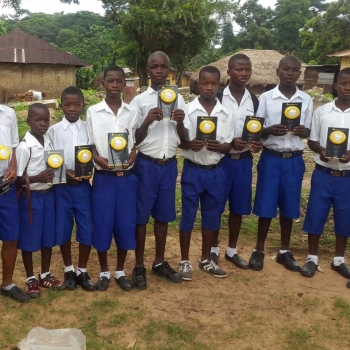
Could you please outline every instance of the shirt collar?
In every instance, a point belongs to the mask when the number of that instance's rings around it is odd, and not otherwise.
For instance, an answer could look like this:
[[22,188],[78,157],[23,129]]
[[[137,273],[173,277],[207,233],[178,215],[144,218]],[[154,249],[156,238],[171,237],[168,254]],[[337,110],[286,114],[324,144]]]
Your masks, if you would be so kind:
[[67,129],[70,125],[75,124],[77,126],[78,130],[80,130],[82,123],[81,119],[79,118],[75,123],[71,123],[64,117],[62,120],[62,125],[64,130],[68,130]]
[[[228,85],[224,90],[223,93],[223,95],[228,96],[236,101],[236,100],[232,95]],[[242,98],[241,104],[246,98],[251,98],[251,96],[248,90],[247,89],[246,87],[245,90],[243,97]]]
[[[190,114],[195,111],[197,110],[202,111],[206,114],[208,113],[206,111],[199,101],[199,96],[198,96],[191,102],[193,103],[188,104],[188,114]],[[217,113],[221,112],[221,111],[225,113],[225,115],[228,115],[227,110],[219,101],[216,97],[216,104],[213,109],[211,115],[212,116]]]
[[[114,115],[115,116],[114,112],[111,109],[106,102],[104,98],[99,105],[99,106],[96,107],[96,112],[98,112],[104,110]],[[129,110],[129,111],[131,110],[130,105],[127,104],[122,101],[121,102],[121,106],[118,111],[118,115],[122,112],[124,108]]]
[[31,131],[27,131],[24,138],[29,149],[30,148],[36,146],[40,149],[46,149],[48,144],[50,144],[50,142],[48,138],[44,135],[44,148],[41,144],[30,132]]
[[[272,91],[272,98],[274,99],[278,98],[289,99],[284,95],[283,95],[279,89],[279,83]],[[296,91],[295,93],[290,100],[292,100],[298,97],[301,97],[299,98],[304,99],[304,96],[297,86],[294,87],[296,87]]]
[[342,113],[349,112],[350,110],[350,108],[349,108],[344,111],[343,111],[337,107],[335,103],[337,99],[336,97],[330,104],[330,110],[333,109]]
[[152,94],[158,92],[156,91],[150,86],[149,86],[146,91],[147,91],[147,93],[151,95]]

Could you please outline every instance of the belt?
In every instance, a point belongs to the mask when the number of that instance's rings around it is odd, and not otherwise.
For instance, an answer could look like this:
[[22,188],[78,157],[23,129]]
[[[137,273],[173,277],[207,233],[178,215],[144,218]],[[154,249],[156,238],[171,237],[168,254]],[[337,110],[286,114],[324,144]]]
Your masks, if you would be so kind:
[[[41,194],[45,194],[51,191],[53,187],[52,185],[51,187],[45,190],[30,190],[30,192],[41,193]],[[27,194],[27,192],[23,192],[26,194]]]
[[133,168],[126,170],[109,171],[107,170],[98,170],[95,168],[94,170],[95,174],[100,174],[110,176],[119,177],[126,176],[134,174],[134,168]]
[[230,158],[232,160],[236,160],[248,158],[250,159],[254,158],[250,150],[240,153],[231,153],[225,154],[225,157]]
[[163,159],[159,159],[153,158],[144,154],[140,152],[139,152],[137,156],[143,159],[154,163],[158,165],[166,165],[176,160],[176,156],[171,157],[173,158]]
[[329,168],[323,166],[317,163],[316,164],[314,168],[329,174],[334,177],[350,177],[350,170],[346,170],[340,171],[341,170],[336,170]]
[[263,148],[263,152],[286,159],[295,157],[300,156],[304,153],[303,152],[302,150],[290,151],[281,152],[277,151],[264,147]]
[[210,170],[221,166],[221,162],[217,163],[218,164],[204,165],[198,164],[194,162],[187,159],[184,159],[184,163],[187,164],[191,165],[191,166],[203,169]]

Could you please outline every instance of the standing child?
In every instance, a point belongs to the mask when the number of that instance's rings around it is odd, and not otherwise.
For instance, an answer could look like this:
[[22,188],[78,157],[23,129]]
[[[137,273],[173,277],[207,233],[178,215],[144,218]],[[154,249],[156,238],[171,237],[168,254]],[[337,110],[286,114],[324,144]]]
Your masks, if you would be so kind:
[[[276,71],[280,81],[278,86],[260,96],[260,103],[257,116],[265,118],[265,126],[262,132],[263,150],[257,167],[258,175],[255,201],[253,211],[255,215],[259,216],[258,224],[257,243],[249,261],[250,268],[254,270],[262,270],[265,255],[264,246],[272,218],[276,217],[278,207],[281,232],[281,246],[277,256],[276,261],[291,271],[299,271],[300,268],[289,249],[293,220],[300,216],[300,203],[302,183],[305,167],[302,156],[305,145],[302,139],[309,136],[313,106],[311,97],[297,88],[296,83],[301,73],[301,63],[294,55],[282,58]],[[302,103],[302,108],[300,116],[300,125],[291,132],[287,132],[287,126],[281,125],[282,103]]]
[[17,255],[17,248],[19,233],[19,228],[18,223],[19,219],[17,198],[16,193],[16,187],[14,183],[16,179],[16,156],[15,151],[18,144],[18,136],[17,121],[15,113],[13,109],[0,105],[0,177],[4,177],[5,181],[11,186],[10,190],[0,195],[0,239],[2,242],[1,254],[2,258],[2,272],[1,295],[9,297],[18,302],[23,303],[29,301],[30,297],[14,284],[12,279]]
[[[47,135],[54,149],[60,150],[64,150],[64,157],[66,168],[67,184],[62,184],[55,186],[56,212],[56,227],[57,243],[60,247],[65,267],[64,282],[66,289],[71,290],[76,289],[78,283],[85,291],[92,291],[96,289],[96,285],[92,283],[86,269],[92,243],[92,224],[91,201],[91,186],[88,179],[75,179],[74,175],[75,165],[75,146],[87,145],[89,140],[87,130],[86,123],[79,118],[84,108],[84,97],[81,90],[78,87],[70,86],[63,91],[61,98],[61,105],[64,115],[62,121],[50,127],[48,131]],[[79,258],[76,273],[72,262],[71,247],[71,241],[72,231],[74,224],[74,218],[77,226],[76,236],[79,246]]]
[[[181,251],[180,274],[184,280],[192,280],[192,268],[189,261],[189,250],[192,231],[199,203],[201,207],[202,227],[202,253],[198,268],[209,273],[215,277],[226,277],[227,275],[210,257],[211,246],[214,238],[215,231],[219,229],[222,203],[226,178],[221,159],[231,150],[231,144],[234,134],[234,121],[232,115],[215,97],[220,83],[220,72],[215,66],[206,66],[200,70],[198,84],[200,96],[186,106],[186,116],[185,125],[188,132],[188,141],[183,142],[179,148],[183,149],[181,154],[184,159],[184,166],[181,179],[182,201],[182,212],[180,224],[180,241]],[[197,118],[204,116],[217,117],[216,140],[211,140],[205,145],[203,141],[196,139],[197,123]]]
[[[236,127],[231,149],[222,160],[222,165],[227,179],[227,183],[225,187],[225,195],[223,198],[223,206],[222,210],[224,211],[227,200],[229,201],[229,240],[227,249],[225,253],[225,258],[241,269],[248,269],[249,265],[238,253],[236,249],[238,239],[241,227],[243,215],[249,215],[251,211],[253,153],[259,152],[262,148],[262,142],[253,141],[250,145],[241,139],[246,116],[251,116],[256,114],[259,102],[256,96],[251,94],[245,87],[249,81],[252,73],[252,65],[249,57],[243,54],[236,54],[229,59],[227,72],[230,78],[230,82],[223,92],[222,105],[232,112]],[[211,249],[211,259],[217,263],[220,255],[220,251],[217,245],[219,231],[217,231],[214,238],[214,243]]]
[[346,264],[344,256],[347,242],[350,235],[350,208],[349,203],[350,193],[350,146],[349,138],[346,142],[348,146],[348,150],[346,154],[346,159],[332,159],[326,158],[325,152],[328,134],[328,128],[332,127],[339,128],[346,128],[350,129],[350,68],[345,68],[339,72],[337,81],[334,85],[339,97],[334,101],[326,104],[315,110],[312,121],[310,138],[308,142],[309,148],[316,153],[315,159],[316,163],[315,169],[312,175],[310,195],[303,230],[308,233],[309,253],[306,263],[301,269],[301,275],[309,277],[314,276],[318,266],[318,258],[317,253],[319,240],[324,228],[331,206],[333,207],[334,215],[334,228],[336,240],[335,247],[335,255],[331,264],[331,268],[339,273],[345,278],[350,279],[350,267]]
[[[103,291],[107,289],[110,281],[110,274],[107,259],[107,252],[110,248],[113,235],[117,246],[117,262],[115,274],[115,280],[122,289],[128,291],[132,289],[132,282],[125,277],[124,267],[127,251],[136,248],[135,230],[136,226],[136,203],[137,179],[134,173],[133,164],[136,157],[136,151],[134,147],[134,136],[137,113],[136,108],[124,103],[121,99],[121,94],[125,86],[125,74],[122,68],[118,66],[109,66],[104,72],[104,77],[102,82],[106,95],[103,101],[89,108],[87,112],[87,124],[90,143],[94,145],[94,159],[95,169],[92,190],[93,245],[98,253],[101,271],[97,284],[97,289]],[[108,164],[108,133],[114,132],[128,132],[129,163],[128,167],[122,170],[118,170]]]
[[[33,299],[40,295],[39,287],[61,290],[65,288],[65,285],[56,279],[50,272],[50,267],[52,252],[52,248],[56,245],[55,222],[55,199],[52,184],[54,173],[52,169],[46,169],[44,155],[44,151],[53,149],[49,140],[45,135],[49,127],[50,122],[49,109],[43,104],[35,103],[29,107],[27,123],[31,127],[16,149],[18,182],[25,188],[22,192],[19,203],[20,219],[20,226],[18,248],[22,250],[22,257],[27,277],[26,284],[26,291]],[[35,278],[33,268],[33,253],[41,249],[41,272],[38,279]]]
[[171,119],[163,119],[163,110],[158,107],[158,86],[165,85],[170,71],[170,64],[168,56],[164,52],[158,51],[149,56],[147,66],[147,71],[151,81],[151,86],[143,93],[135,97],[131,103],[138,108],[138,128],[135,135],[138,152],[139,151],[135,165],[135,173],[139,181],[137,200],[137,224],[136,235],[137,239],[136,264],[133,273],[133,283],[137,289],[147,289],[146,271],[144,264],[144,254],[146,234],[146,228],[150,215],[154,218],[155,252],[155,257],[152,267],[152,272],[156,275],[175,283],[183,281],[181,276],[173,270],[164,258],[168,224],[176,219],[175,202],[175,193],[177,173],[177,164],[176,155],[177,147],[186,134],[183,122],[184,116],[184,101],[181,95],[178,95],[178,109],[173,111]]

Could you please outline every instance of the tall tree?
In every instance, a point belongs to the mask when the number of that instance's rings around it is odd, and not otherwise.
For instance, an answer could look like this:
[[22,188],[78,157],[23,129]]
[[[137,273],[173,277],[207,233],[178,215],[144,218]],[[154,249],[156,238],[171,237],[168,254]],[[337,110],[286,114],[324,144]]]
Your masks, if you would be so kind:
[[229,21],[228,21],[223,24],[221,32],[222,43],[221,48],[221,52],[223,55],[227,55],[234,52],[237,47],[237,41],[233,31],[233,27],[231,22]]
[[329,5],[329,3],[326,3],[325,0],[310,0],[311,4],[310,10],[311,9],[312,11],[314,16],[315,16],[322,13],[322,12],[326,11]]

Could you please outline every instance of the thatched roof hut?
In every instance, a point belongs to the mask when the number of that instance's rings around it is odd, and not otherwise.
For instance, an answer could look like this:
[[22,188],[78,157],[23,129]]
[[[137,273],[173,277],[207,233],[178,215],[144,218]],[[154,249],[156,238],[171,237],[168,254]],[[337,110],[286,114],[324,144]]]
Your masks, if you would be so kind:
[[[256,94],[260,94],[264,91],[266,86],[272,84],[276,85],[279,81],[276,75],[276,71],[279,62],[284,56],[276,51],[272,50],[264,50],[246,49],[236,53],[242,53],[248,56],[251,60],[253,69],[252,68],[253,73],[247,87],[250,91]],[[221,71],[221,85],[226,86],[229,82],[229,77],[227,74],[228,61],[232,55],[223,58],[216,62],[209,64],[215,66]],[[190,80],[190,88],[192,93],[199,94],[197,84],[200,68],[198,70],[192,73]],[[302,74],[300,78],[297,82],[298,86],[302,86],[304,77],[304,67],[302,67]]]

